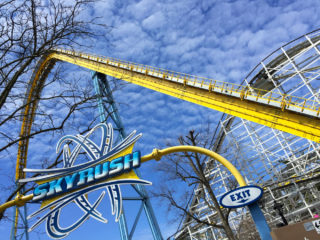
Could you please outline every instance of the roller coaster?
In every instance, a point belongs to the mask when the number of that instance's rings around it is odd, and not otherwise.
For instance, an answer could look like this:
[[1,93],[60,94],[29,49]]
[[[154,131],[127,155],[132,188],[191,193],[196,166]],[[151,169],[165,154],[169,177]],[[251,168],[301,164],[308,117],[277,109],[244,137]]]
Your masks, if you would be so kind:
[[[320,38],[319,34],[311,34],[298,45],[281,52],[278,57],[269,61],[262,63],[263,68],[253,76],[252,81],[242,85],[182,73],[102,56],[64,49],[55,48],[47,52],[38,62],[26,93],[25,104],[20,135],[21,139],[18,149],[16,168],[16,181],[25,177],[23,170],[27,165],[27,156],[30,132],[37,108],[38,100],[47,77],[57,61],[66,62],[89,69],[95,72],[116,78],[168,95],[222,112],[229,116],[233,116],[294,135],[318,143],[320,142],[320,103],[317,98],[306,96],[297,96],[281,91],[274,91],[274,86],[278,86],[277,81],[282,78],[290,78],[299,76],[306,81],[306,85],[311,80],[304,77],[304,73],[317,70],[318,68],[308,69],[308,65],[300,69],[293,59],[314,48],[319,44]],[[274,81],[275,67],[287,65],[291,64],[293,69],[285,69]],[[18,194],[17,200],[25,198]],[[14,217],[18,222],[18,212]],[[320,54],[317,47],[317,59]]]
[[[305,138],[293,135],[227,114],[223,114],[213,137],[212,150],[230,160],[251,183],[256,184],[264,188],[264,194],[260,202],[261,206],[270,228],[277,228],[285,223],[275,209],[276,204],[281,203],[283,214],[290,225],[311,218],[320,212],[320,186],[319,182],[320,172],[320,144]],[[320,74],[319,29],[288,42],[272,52],[265,58],[261,60],[241,82],[248,87],[260,88],[285,95],[298,95],[319,102],[320,98],[320,83],[319,78]],[[196,223],[190,218],[186,217],[181,221],[181,225],[174,236],[174,240],[187,239],[197,240],[202,239],[211,239],[218,240],[224,238],[224,233],[215,228]],[[246,209],[240,209],[230,214],[229,222],[237,236],[240,240],[255,239],[259,238],[252,224],[251,219]],[[208,160],[207,165],[208,176],[211,180],[211,186],[218,198],[231,189],[228,180],[231,176],[224,169]],[[194,190],[189,209],[197,216],[203,216],[218,222],[215,212],[206,207],[205,202],[201,197],[201,185]]]

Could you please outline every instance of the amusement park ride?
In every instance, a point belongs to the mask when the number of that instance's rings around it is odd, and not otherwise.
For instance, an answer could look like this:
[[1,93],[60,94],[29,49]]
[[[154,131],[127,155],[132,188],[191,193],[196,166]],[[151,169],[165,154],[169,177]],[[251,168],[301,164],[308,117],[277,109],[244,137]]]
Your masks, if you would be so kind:
[[[283,47],[280,54],[274,59],[266,58],[266,62],[261,62],[262,69],[251,79],[246,79],[245,84],[241,85],[205,78],[115,59],[64,49],[52,49],[40,59],[33,74],[26,97],[26,106],[24,110],[21,131],[20,135],[22,139],[19,143],[16,170],[16,181],[26,178],[24,170],[27,165],[27,156],[29,139],[23,136],[29,136],[37,107],[37,97],[41,92],[47,76],[57,61],[68,62],[89,69],[93,71],[92,77],[97,95],[109,97],[109,106],[105,106],[100,98],[98,102],[101,122],[105,122],[106,114],[110,115],[121,138],[125,140],[126,134],[116,106],[113,100],[106,76],[110,76],[187,101],[240,118],[244,121],[248,121],[288,133],[316,144],[320,142],[320,102],[316,96],[318,92],[311,96],[296,96],[281,90],[279,80],[281,76],[286,79],[298,76],[304,81],[305,86],[309,87],[310,91],[315,92],[310,86],[311,79],[304,76],[306,72],[314,71],[314,79],[320,75],[317,71],[320,68],[311,66],[308,70],[308,64],[299,65],[295,59],[312,49],[316,49],[314,56],[307,56],[311,63],[320,57],[318,46],[320,42],[320,36],[317,32],[309,34],[295,46],[287,50]],[[32,196],[22,196],[19,192],[17,198],[0,206],[0,212],[11,206],[15,206],[15,221],[11,239],[16,239],[16,226],[21,215],[27,230],[28,226],[26,216],[26,203],[31,200]],[[161,233],[153,212],[147,193],[142,185],[132,185],[143,200],[142,205],[146,213],[154,239],[162,239]],[[122,214],[119,221],[121,236],[122,240],[131,239],[139,216],[132,229],[129,233],[124,215]],[[287,65],[292,66],[284,70],[275,81],[277,71]],[[143,156],[141,161],[148,159],[155,158],[155,153],[153,157]],[[28,238],[27,231],[25,235]]]

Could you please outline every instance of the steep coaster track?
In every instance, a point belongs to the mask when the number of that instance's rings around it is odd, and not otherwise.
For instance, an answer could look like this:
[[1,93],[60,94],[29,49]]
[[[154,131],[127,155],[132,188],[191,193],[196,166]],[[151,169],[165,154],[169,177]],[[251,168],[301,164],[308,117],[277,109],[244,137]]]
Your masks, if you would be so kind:
[[32,124],[37,104],[37,97],[41,92],[43,84],[46,78],[56,61],[64,61],[129,82],[172,96],[254,122],[317,142],[320,142],[320,127],[319,122],[320,104],[313,100],[288,95],[278,94],[262,89],[258,89],[250,87],[186,74],[120,60],[68,50],[60,49],[53,49],[39,61],[30,83],[26,98],[26,106],[20,136],[22,139],[19,144],[16,173],[16,179],[20,179],[25,177],[22,170],[26,165],[28,142],[27,136],[30,134]]

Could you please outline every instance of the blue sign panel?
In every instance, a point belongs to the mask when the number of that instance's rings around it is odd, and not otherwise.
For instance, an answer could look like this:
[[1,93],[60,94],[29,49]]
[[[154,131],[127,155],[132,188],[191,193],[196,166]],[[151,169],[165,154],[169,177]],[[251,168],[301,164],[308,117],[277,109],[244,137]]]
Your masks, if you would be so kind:
[[226,193],[221,197],[220,201],[220,205],[221,205],[226,208],[236,208],[245,206],[250,204],[258,200],[262,197],[263,192],[262,188],[261,188],[257,186],[243,186],[245,187],[240,187]]

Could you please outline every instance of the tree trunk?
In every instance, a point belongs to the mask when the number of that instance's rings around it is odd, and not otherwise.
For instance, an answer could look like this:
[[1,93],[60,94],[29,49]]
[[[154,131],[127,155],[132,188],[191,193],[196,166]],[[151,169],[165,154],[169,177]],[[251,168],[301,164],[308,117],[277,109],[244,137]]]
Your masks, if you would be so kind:
[[205,182],[207,183],[205,185],[212,201],[213,201],[215,207],[224,228],[226,234],[229,240],[236,240],[236,239],[233,233],[232,229],[231,229],[227,219],[226,218],[221,210],[220,206],[213,192],[209,183],[206,178]]

